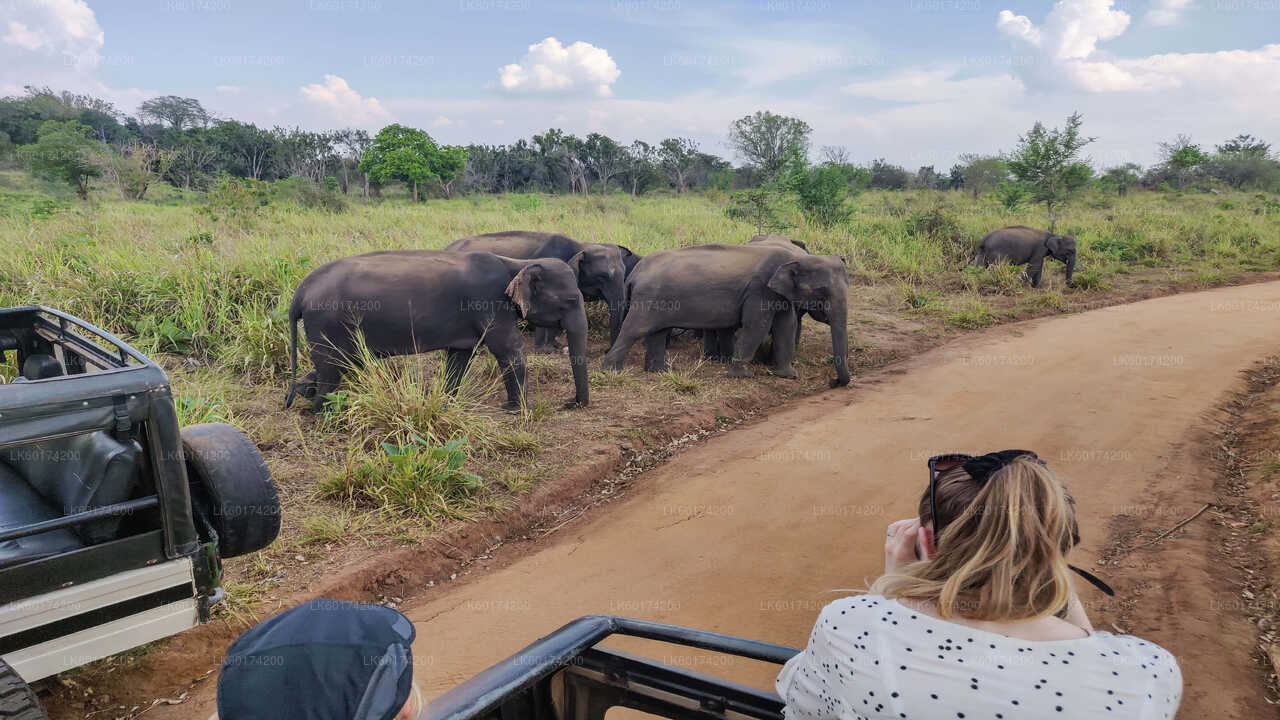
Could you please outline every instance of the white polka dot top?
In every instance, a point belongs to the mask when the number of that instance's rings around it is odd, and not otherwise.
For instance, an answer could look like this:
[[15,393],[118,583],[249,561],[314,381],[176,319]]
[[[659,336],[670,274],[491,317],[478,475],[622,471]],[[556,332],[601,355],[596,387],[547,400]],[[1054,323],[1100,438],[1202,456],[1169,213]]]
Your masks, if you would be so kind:
[[1173,718],[1181,700],[1182,678],[1175,658],[1162,647],[1132,636],[1098,632],[1084,638],[1054,641],[1028,641],[970,628],[928,616],[875,594],[840,599],[823,608],[805,649],[786,664],[775,682],[789,720],[814,718],[924,720],[955,719],[986,720],[1106,718],[1156,720]]

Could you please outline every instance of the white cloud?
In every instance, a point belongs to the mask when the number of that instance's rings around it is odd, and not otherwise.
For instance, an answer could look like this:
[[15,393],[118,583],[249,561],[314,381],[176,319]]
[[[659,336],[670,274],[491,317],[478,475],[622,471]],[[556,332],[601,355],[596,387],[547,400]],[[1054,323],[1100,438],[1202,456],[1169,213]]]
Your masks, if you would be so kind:
[[93,12],[83,0],[45,0],[41,2],[10,2],[5,5],[6,18],[0,28],[0,85],[46,84],[85,90],[95,88],[90,76],[99,63],[104,34]]
[[549,37],[528,47],[528,51],[519,62],[506,65],[499,69],[499,82],[502,89],[509,92],[557,92],[588,91],[600,97],[612,96],[612,85],[621,74],[617,66],[606,50],[580,40],[566,47],[555,37]]
[[1143,19],[1148,24],[1160,26],[1169,26],[1178,24],[1187,10],[1193,5],[1193,0],[1153,0]]
[[300,93],[306,102],[333,120],[343,124],[367,127],[385,122],[390,116],[376,97],[363,97],[349,86],[346,80],[338,76],[325,74],[322,83],[315,83],[304,85],[300,88]]
[[237,85],[219,85],[214,88],[216,93],[225,94],[229,94],[233,95],[241,93],[244,89],[243,86]]
[[[1113,0],[1059,0],[1049,12],[1042,26],[1037,26],[1029,19],[1006,10],[999,14],[996,25],[998,30],[1010,38],[1015,48],[1027,53],[1016,69],[1031,89],[1043,91],[1074,89],[1092,93],[1153,92],[1180,89],[1194,94],[1190,100],[1203,102],[1206,98],[1253,94],[1275,85],[1280,74],[1280,60],[1273,44],[1257,50],[1235,50],[1210,53],[1171,53],[1139,58],[1118,58],[1100,50],[1097,44],[1119,37],[1130,25],[1128,13],[1113,9]],[[1178,0],[1158,0],[1152,11],[1170,12],[1184,10],[1187,4]]]
[[450,127],[456,125],[455,121],[450,118],[443,115],[438,115],[432,123],[432,127],[439,128]]

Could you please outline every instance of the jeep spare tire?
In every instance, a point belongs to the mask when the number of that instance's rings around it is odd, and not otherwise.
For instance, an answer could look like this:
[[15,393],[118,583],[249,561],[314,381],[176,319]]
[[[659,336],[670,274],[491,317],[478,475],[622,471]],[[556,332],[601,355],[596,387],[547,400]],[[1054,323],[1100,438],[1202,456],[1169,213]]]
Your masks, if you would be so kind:
[[239,556],[265,548],[277,537],[280,526],[280,506],[276,488],[262,457],[253,442],[239,428],[223,423],[203,423],[183,427],[180,432],[194,510],[204,515],[217,534],[219,555],[224,558]]
[[0,716],[8,720],[50,720],[39,703],[35,694],[16,672],[0,658]]

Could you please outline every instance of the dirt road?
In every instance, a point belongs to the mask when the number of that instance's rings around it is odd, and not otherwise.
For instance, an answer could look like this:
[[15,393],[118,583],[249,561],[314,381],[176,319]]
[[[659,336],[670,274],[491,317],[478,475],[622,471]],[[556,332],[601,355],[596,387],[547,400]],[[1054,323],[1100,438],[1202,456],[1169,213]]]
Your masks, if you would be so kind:
[[[1006,326],[964,338],[875,376],[863,377],[852,391],[826,393],[688,451],[633,484],[631,496],[556,532],[533,551],[516,549],[493,559],[494,570],[473,573],[408,610],[420,633],[414,650],[424,687],[434,696],[580,614],[609,613],[692,626],[793,645],[802,644],[819,609],[846,588],[860,588],[881,570],[884,526],[910,514],[926,481],[925,458],[946,450],[1034,449],[1065,476],[1081,508],[1084,543],[1076,560],[1112,582],[1121,597],[1108,605],[1093,589],[1082,589],[1098,627],[1114,624],[1168,646],[1181,660],[1186,683],[1182,717],[1270,717],[1250,655],[1254,638],[1247,622],[1220,611],[1231,573],[1217,565],[1209,514],[1157,546],[1124,553],[1116,548],[1171,526],[1213,497],[1212,465],[1204,453],[1203,415],[1233,387],[1242,368],[1280,348],[1280,282],[1173,296],[1071,316]],[[775,669],[639,642],[617,643],[668,661],[770,687]],[[179,711],[190,717],[207,717],[208,697]]]

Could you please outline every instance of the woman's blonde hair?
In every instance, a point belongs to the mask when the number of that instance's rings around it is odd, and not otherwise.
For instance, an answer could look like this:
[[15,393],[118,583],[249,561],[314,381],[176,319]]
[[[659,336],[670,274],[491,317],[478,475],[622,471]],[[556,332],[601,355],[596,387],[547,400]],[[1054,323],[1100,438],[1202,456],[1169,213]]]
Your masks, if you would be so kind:
[[[936,483],[937,511],[945,523],[941,533],[935,536],[935,554],[933,559],[911,563],[898,572],[880,577],[870,591],[888,597],[934,601],[943,619],[958,615],[966,618],[993,621],[1034,618],[1059,613],[1068,603],[1070,587],[1067,553],[1079,541],[1074,501],[1058,477],[1031,455],[1023,455],[991,474],[986,482],[979,484],[961,466],[940,474]],[[927,489],[919,503],[921,523],[932,522]]]

